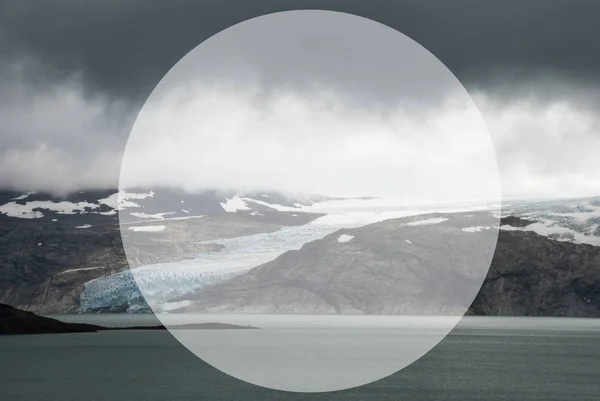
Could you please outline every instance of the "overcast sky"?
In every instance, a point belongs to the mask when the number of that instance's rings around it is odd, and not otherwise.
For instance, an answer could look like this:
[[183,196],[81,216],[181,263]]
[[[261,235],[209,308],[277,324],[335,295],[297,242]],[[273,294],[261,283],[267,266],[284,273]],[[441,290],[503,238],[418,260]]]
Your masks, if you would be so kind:
[[[320,8],[354,13],[386,24],[417,41],[449,68],[474,98],[492,137],[505,196],[568,196],[600,192],[597,180],[600,170],[595,154],[600,147],[599,116],[600,54],[592,50],[600,46],[600,29],[594,26],[600,3],[580,1],[576,7],[567,1],[452,2],[326,1],[242,1],[157,2],[155,1],[62,1],[43,3],[31,1],[0,1],[0,185],[24,189],[66,191],[88,187],[117,187],[121,157],[136,116],[158,82],[183,56],[209,37],[236,23],[267,13],[298,8]],[[407,92],[419,107],[410,110],[440,111],[436,124],[460,113],[471,116],[468,107],[450,112],[444,105],[446,91],[463,106],[452,79],[439,73],[438,63],[414,60],[420,79],[400,80],[411,76],[410,71],[399,75],[394,67],[400,65],[389,50],[395,43],[370,42],[375,34],[367,32],[340,35],[345,29],[307,29],[308,38],[289,34],[290,25],[282,21],[271,23],[269,35],[263,28],[238,36],[227,51],[211,47],[223,34],[208,41],[194,53],[219,63],[202,63],[203,82],[246,82],[241,91],[205,97],[220,105],[230,95],[236,113],[244,113],[243,99],[259,87],[254,108],[243,116],[235,114],[233,120],[250,121],[269,107],[284,117],[291,109],[282,107],[285,93],[310,104],[316,93],[328,93],[334,105],[343,101],[347,119],[331,110],[323,117],[303,109],[303,121],[326,120],[347,133],[349,120],[357,138],[368,128],[380,129],[396,114],[399,97]],[[270,182],[261,176],[270,164],[265,162],[256,174],[258,185],[283,185],[278,180]],[[163,121],[174,118],[172,105],[163,107]],[[231,172],[223,174],[223,185],[236,185]],[[266,119],[270,130],[282,129],[273,119]],[[380,142],[378,151],[399,143]],[[305,152],[308,140],[294,145]],[[325,126],[305,125],[315,133]],[[176,76],[187,77],[192,71],[181,70]],[[377,128],[366,123],[378,116]],[[391,166],[384,162],[373,171]],[[347,110],[364,110],[361,116]],[[306,40],[313,44],[301,51]],[[335,191],[349,192],[346,186]]]
[[123,161],[123,182],[129,187],[154,184],[183,186],[192,190],[217,187],[248,190],[274,189],[302,193],[323,193],[338,196],[394,196],[412,202],[437,199],[490,198],[500,193],[493,145],[482,119],[465,89],[446,67],[422,46],[394,30],[365,18],[337,12],[305,10],[272,14],[245,22],[220,33],[192,51],[166,75],[149,98],[133,128]]

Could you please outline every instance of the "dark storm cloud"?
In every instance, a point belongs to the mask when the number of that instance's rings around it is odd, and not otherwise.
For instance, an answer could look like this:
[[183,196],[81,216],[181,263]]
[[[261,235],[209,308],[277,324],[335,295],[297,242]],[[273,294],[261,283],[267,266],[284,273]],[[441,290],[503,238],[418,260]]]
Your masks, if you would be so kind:
[[[241,90],[248,85],[259,85],[261,89],[255,100],[267,111],[270,100],[284,92],[303,95],[314,102],[323,98],[323,92],[333,92],[343,99],[343,107],[354,114],[359,111],[380,114],[388,114],[395,111],[398,104],[422,114],[434,112],[451,96],[465,95],[457,80],[437,59],[418,44],[386,26],[361,17],[342,13],[305,10],[301,11],[272,14],[238,24],[209,39],[181,60],[168,75],[168,84],[164,82],[157,88],[190,87],[196,80],[214,85],[234,83]],[[334,107],[342,107],[339,102]]]
[[600,30],[595,27],[600,10],[600,3],[593,1],[580,1],[575,4],[568,1],[425,1],[273,1],[177,1],[114,0],[110,1],[60,1],[56,2],[6,1],[0,5],[0,23],[3,61],[25,55],[40,60],[38,66],[29,66],[28,78],[33,81],[49,82],[79,74],[89,95],[101,92],[120,98],[125,97],[139,103],[145,98],[160,79],[182,56],[208,37],[238,22],[266,13],[294,9],[326,9],[353,13],[384,23],[418,41],[442,61],[469,87],[479,87],[486,84],[500,86],[534,78],[542,72],[558,73],[574,80],[597,80],[600,67],[600,54],[593,50],[600,47]]
[[[491,132],[507,187],[526,194],[531,183],[542,182],[547,191],[572,191],[568,184],[580,182],[581,189],[594,187],[599,171],[593,151],[600,146],[596,111],[600,104],[600,41],[600,28],[596,28],[600,1],[481,1],[477,0],[437,1],[263,0],[250,2],[238,0],[186,1],[119,0],[91,1],[67,0],[51,2],[0,0],[0,172],[0,184],[22,188],[66,190],[88,186],[116,186],[121,155],[135,117],[151,91],[172,66],[200,43],[232,25],[264,14],[295,9],[320,9],[347,12],[378,21],[409,36],[440,59],[474,95]],[[394,97],[393,74],[383,62],[367,86],[353,79],[355,72],[374,63],[368,56],[370,43],[363,43],[367,53],[353,56],[351,67],[330,60],[319,65],[318,51],[307,62],[300,53],[289,53],[302,43],[295,41],[289,49],[275,36],[270,43],[281,48],[281,58],[272,58],[270,50],[251,43],[246,54],[243,47],[215,66],[216,73],[235,75],[257,69],[270,85],[294,83],[302,87],[301,73],[317,69],[325,81],[356,94],[367,91],[367,98],[356,98],[365,105],[373,99],[383,101]],[[443,91],[432,89],[429,98]],[[308,34],[320,35],[307,26]],[[329,53],[324,39],[322,52]],[[353,40],[357,43],[362,40],[359,33]],[[253,68],[242,65],[245,59]]]

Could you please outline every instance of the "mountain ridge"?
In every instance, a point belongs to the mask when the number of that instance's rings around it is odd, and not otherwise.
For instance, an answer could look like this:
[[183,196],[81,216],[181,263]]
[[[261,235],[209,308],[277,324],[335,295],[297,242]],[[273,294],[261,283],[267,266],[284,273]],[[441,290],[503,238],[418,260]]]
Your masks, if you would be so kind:
[[[483,286],[469,313],[478,314],[501,314],[598,316],[599,300],[594,288],[600,286],[593,268],[578,270],[580,276],[563,274],[566,266],[600,266],[591,249],[580,241],[595,242],[594,231],[600,231],[597,215],[600,204],[600,197],[582,200],[550,201],[507,204],[499,236],[499,248]],[[93,214],[75,212],[74,214],[59,214],[59,222],[51,215],[33,219],[10,217],[0,212],[0,301],[25,309],[41,313],[80,312],[80,297],[85,284],[95,279],[127,271],[130,263],[126,260],[117,218],[122,216],[94,214],[99,219],[91,225],[88,219]],[[216,213],[193,219],[185,211],[171,219],[166,214],[160,218],[139,218],[130,227],[165,226],[164,234],[178,225],[203,235],[190,238],[191,242],[213,240],[276,230],[284,226],[306,224],[323,214],[308,213],[293,200],[278,200],[275,193],[249,194],[252,198],[211,199],[209,203],[215,206]],[[180,242],[181,236],[169,237],[172,244],[156,242],[161,237],[157,234],[125,230],[126,234],[146,238],[151,246],[163,246],[166,257],[170,260],[183,259],[195,252],[220,252],[218,243],[189,246]],[[0,192],[0,201],[27,203],[29,196],[13,200],[25,194]],[[132,305],[116,302],[89,311],[126,311]],[[164,202],[159,202],[145,214],[165,213]],[[173,198],[169,205],[181,206],[181,199]],[[109,191],[93,195],[99,199],[107,196]],[[86,201],[86,193],[72,201]],[[510,247],[517,251],[513,257],[507,252]],[[548,299],[552,297],[561,300],[553,305]],[[273,209],[267,205],[280,205],[286,208]],[[230,212],[222,206],[230,201]],[[256,203],[259,198],[266,200],[265,204]],[[153,199],[168,199],[169,195]],[[131,199],[133,203],[145,200]],[[585,256],[577,259],[578,252]],[[145,263],[142,257],[137,263]]]

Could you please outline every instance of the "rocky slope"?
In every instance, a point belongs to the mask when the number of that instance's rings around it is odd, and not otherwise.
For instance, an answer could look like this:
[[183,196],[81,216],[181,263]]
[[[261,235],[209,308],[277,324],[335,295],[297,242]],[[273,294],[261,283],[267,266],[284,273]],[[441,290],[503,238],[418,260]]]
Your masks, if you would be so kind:
[[284,313],[452,314],[462,314],[473,300],[489,265],[498,231],[492,227],[497,221],[489,212],[479,213],[436,214],[387,220],[359,228],[340,230],[323,238],[306,244],[299,251],[289,251],[272,261],[231,279],[177,300],[191,303],[181,312]]
[[119,232],[114,225],[98,226],[91,230],[82,230],[62,225],[52,224],[42,224],[33,220],[16,220],[0,217],[0,302],[7,303],[16,307],[41,313],[48,313],[70,311],[76,308],[84,283],[100,275],[107,275],[126,269],[127,264],[121,243]]
[[[447,314],[464,308],[468,293],[482,283],[468,269],[485,261],[486,255],[466,250],[477,248],[485,239],[485,231],[463,233],[457,242],[457,231],[447,222],[430,226],[402,227],[400,219],[337,233],[306,245],[298,251],[288,253],[247,273],[197,293],[180,298],[191,303],[180,312],[293,313]],[[469,309],[469,314],[532,316],[600,316],[600,247],[559,241],[528,231],[501,230],[490,268],[482,287]],[[527,226],[527,221],[512,217],[502,223],[511,227]],[[338,243],[341,234],[352,238],[347,242]],[[410,238],[410,242],[399,240],[398,230],[402,230],[402,237]]]

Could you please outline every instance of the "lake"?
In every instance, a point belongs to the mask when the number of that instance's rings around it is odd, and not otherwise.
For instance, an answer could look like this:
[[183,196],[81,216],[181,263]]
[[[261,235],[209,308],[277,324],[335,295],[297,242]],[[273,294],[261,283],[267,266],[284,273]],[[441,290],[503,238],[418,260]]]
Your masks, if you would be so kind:
[[[600,323],[594,319],[544,318],[485,318],[470,317],[463,320],[456,329],[428,354],[401,371],[376,382],[348,390],[324,393],[297,393],[276,391],[252,385],[228,376],[197,358],[166,331],[127,331],[92,333],[24,336],[9,336],[0,338],[0,398],[13,401],[28,400],[129,400],[133,401],[164,400],[430,400],[598,400],[600,393]],[[91,317],[96,323],[118,321],[124,324],[152,323],[152,318],[121,315]]]

